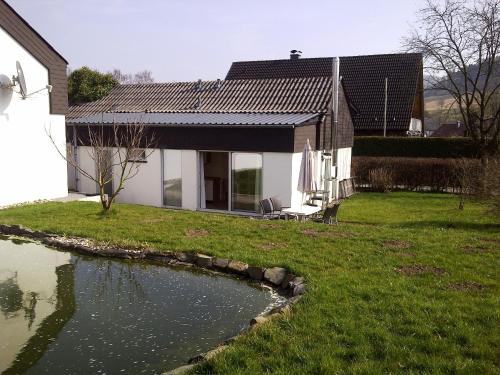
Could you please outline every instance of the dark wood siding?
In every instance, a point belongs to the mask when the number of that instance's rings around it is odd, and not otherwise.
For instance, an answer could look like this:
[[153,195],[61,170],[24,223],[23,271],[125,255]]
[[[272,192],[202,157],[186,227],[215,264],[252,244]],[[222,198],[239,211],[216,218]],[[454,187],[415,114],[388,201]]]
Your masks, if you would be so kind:
[[67,62],[24,20],[6,3],[2,0],[0,0],[0,27],[6,31],[14,39],[39,61],[43,65],[48,69],[49,75],[49,82],[53,87],[50,97],[50,113],[55,114],[66,114],[68,110],[67,85],[67,79],[66,74]]
[[339,93],[339,108],[338,123],[338,127],[336,135],[336,140],[335,144],[337,149],[342,148],[348,148],[353,147],[354,133],[354,127],[350,112],[349,106],[342,86]]
[[[208,127],[204,128],[198,127],[194,128],[182,127],[153,127],[149,130],[154,133],[155,139],[157,140],[155,148],[181,149],[196,150],[216,150],[239,151],[270,152],[285,152],[289,153],[295,151],[294,136],[294,128],[273,128],[269,127],[253,128],[224,128]],[[88,131],[87,125],[79,127],[79,137],[82,141],[79,145],[87,145],[89,144],[83,135]],[[67,126],[67,141],[72,142],[72,126]],[[306,127],[312,129],[314,137],[315,125]],[[303,143],[302,145],[299,151],[302,151]],[[109,130],[113,129],[109,126]]]
[[[354,125],[351,117],[349,105],[342,86],[341,85],[339,93],[339,104],[338,127],[336,134],[336,143],[335,141],[336,148],[345,148],[352,147],[353,145]],[[318,149],[331,150],[331,132],[333,119],[332,114],[331,105],[323,121],[319,126],[319,140]]]
[[303,148],[307,141],[309,139],[312,150],[317,150],[316,133],[316,128],[318,127],[314,124],[311,125],[302,126],[294,128],[294,152],[302,152]]

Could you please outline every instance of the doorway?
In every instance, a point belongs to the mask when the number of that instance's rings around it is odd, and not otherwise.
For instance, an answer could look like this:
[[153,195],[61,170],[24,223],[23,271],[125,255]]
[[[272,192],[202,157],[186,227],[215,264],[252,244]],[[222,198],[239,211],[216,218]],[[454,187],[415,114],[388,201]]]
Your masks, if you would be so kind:
[[229,210],[228,194],[229,178],[229,152],[200,152],[200,208],[219,210],[225,211]]

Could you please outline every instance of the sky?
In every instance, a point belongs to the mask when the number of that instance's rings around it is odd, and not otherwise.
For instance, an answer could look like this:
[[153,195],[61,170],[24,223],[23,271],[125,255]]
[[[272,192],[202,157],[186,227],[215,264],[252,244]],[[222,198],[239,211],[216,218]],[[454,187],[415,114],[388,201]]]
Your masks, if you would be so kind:
[[302,57],[343,56],[400,52],[403,37],[408,34],[415,21],[417,10],[423,7],[423,0],[169,0],[8,0],[9,4],[43,36],[68,62],[71,69],[87,66],[105,72],[116,68],[127,74],[150,69],[156,82],[205,80],[223,78],[228,70],[232,61],[239,61],[288,58],[290,49],[302,50]]

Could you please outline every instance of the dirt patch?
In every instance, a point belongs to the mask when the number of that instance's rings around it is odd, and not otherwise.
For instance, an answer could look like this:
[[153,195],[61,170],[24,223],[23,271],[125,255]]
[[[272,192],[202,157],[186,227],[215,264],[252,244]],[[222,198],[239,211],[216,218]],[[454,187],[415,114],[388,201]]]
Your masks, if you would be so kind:
[[484,238],[480,238],[479,240],[483,242],[496,244],[500,245],[500,239]]
[[354,237],[354,234],[349,232],[324,231],[318,231],[314,229],[305,229],[300,232],[304,235],[311,237],[335,238],[350,238]]
[[191,238],[202,237],[208,236],[209,232],[207,230],[201,229],[189,229],[185,231],[185,234],[186,236]]
[[322,232],[322,234],[324,237],[335,238],[353,238],[354,236],[354,234],[350,232],[337,232],[331,231],[333,232]]
[[474,246],[466,245],[461,248],[463,252],[470,254],[479,254],[492,253],[494,250],[487,247],[488,246],[482,245]]
[[301,231],[301,233],[307,236],[312,237],[317,237],[321,235],[321,233],[313,229],[305,229]]
[[264,229],[275,229],[280,228],[280,225],[278,224],[272,223],[274,224],[261,224],[260,223],[259,228]]
[[165,217],[163,218],[158,218],[144,219],[137,222],[140,224],[147,224],[145,225],[152,224],[156,224],[168,221],[172,220],[171,219],[170,217]]
[[398,257],[410,258],[411,257],[415,257],[416,255],[415,253],[409,252],[398,252],[391,254]]
[[444,269],[427,265],[413,264],[415,265],[408,265],[396,267],[395,271],[403,275],[408,276],[416,276],[426,274],[432,274],[436,276],[441,276],[446,273]]
[[280,248],[286,248],[288,244],[282,243],[268,242],[270,243],[266,243],[258,245],[259,248],[263,250],[269,251]]
[[383,241],[383,245],[385,248],[394,249],[407,249],[411,247],[411,243],[407,241],[397,240],[385,240],[387,241]]
[[456,291],[476,291],[481,290],[485,287],[483,285],[476,282],[470,281],[463,281],[465,282],[451,284],[447,287],[448,289]]

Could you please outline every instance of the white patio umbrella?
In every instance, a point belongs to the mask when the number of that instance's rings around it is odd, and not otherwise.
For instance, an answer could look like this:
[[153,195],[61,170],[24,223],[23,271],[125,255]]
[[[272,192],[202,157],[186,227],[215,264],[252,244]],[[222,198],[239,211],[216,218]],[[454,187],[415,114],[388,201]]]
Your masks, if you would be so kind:
[[310,145],[309,139],[308,138],[302,153],[301,168],[300,166],[299,179],[297,189],[304,194],[305,193],[310,193],[316,190],[315,174],[314,155]]

